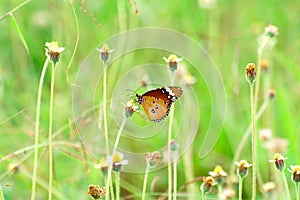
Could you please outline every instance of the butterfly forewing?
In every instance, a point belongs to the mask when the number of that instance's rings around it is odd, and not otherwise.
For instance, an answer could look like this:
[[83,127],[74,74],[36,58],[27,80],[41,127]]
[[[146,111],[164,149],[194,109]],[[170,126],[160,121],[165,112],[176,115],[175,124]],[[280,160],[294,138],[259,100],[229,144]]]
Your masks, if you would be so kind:
[[169,87],[164,87],[149,91],[142,95],[137,95],[139,104],[141,104],[146,113],[150,120],[158,122],[159,121],[163,120],[168,114],[170,110],[170,106],[181,96],[183,91],[180,87],[171,86]]

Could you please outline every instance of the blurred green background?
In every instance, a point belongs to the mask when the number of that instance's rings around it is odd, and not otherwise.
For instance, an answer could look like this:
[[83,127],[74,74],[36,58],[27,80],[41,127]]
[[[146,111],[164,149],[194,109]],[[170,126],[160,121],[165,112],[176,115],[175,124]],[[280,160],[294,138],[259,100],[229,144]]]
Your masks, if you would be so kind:
[[[262,87],[265,79],[269,79],[269,87],[276,89],[276,98],[270,104],[257,126],[258,130],[265,128],[271,129],[274,136],[288,140],[288,147],[283,153],[288,158],[287,165],[299,163],[300,143],[299,135],[300,81],[299,58],[300,40],[300,2],[296,0],[288,1],[264,0],[244,1],[230,0],[226,1],[208,0],[165,1],[153,0],[149,1],[137,0],[136,6],[129,4],[136,1],[104,1],[88,0],[83,5],[89,11],[85,13],[78,1],[73,3],[78,17],[80,37],[77,51],[69,72],[70,81],[74,80],[81,64],[91,51],[109,37],[129,29],[144,27],[159,27],[173,29],[189,36],[205,48],[217,66],[223,79],[226,92],[226,117],[221,136],[211,153],[205,159],[199,159],[198,154],[201,137],[201,128],[190,150],[193,169],[186,169],[182,160],[179,161],[178,183],[179,189],[186,181],[183,171],[190,170],[194,171],[194,177],[205,176],[218,164],[222,165],[225,171],[229,171],[235,151],[250,121],[249,86],[244,77],[244,69],[249,62],[257,62],[258,37],[263,34],[265,27],[269,24],[276,25],[279,29],[276,46],[264,56],[268,59],[269,67],[268,73],[262,74]],[[35,110],[39,77],[45,60],[45,42],[56,41],[66,49],[62,54],[56,73],[54,112],[54,131],[61,130],[55,140],[80,146],[78,136],[73,137],[68,121],[72,118],[72,97],[73,87],[66,81],[66,68],[73,52],[76,39],[76,27],[73,12],[69,1],[31,1],[13,13],[29,48],[28,55],[9,16],[0,21],[0,107],[0,157],[34,144]],[[58,145],[54,150],[55,199],[88,199],[87,190],[89,184],[102,184],[103,179],[92,165],[97,161],[93,158],[88,159],[89,170],[88,174],[80,149],[75,150],[66,145]],[[33,153],[31,149],[0,162],[0,182],[6,199],[30,199]],[[41,142],[47,142],[49,97],[51,74],[48,69],[45,81],[41,106]],[[273,157],[263,146],[263,142],[259,141],[258,146],[260,172],[263,182],[275,181],[273,167],[268,161]],[[146,57],[137,53],[129,64],[125,61],[120,72],[108,75],[118,80],[123,72],[138,64],[153,60],[165,64],[160,57],[169,55],[165,52],[150,52]],[[42,185],[47,185],[48,174],[47,169],[48,158],[47,149],[40,148],[38,199],[45,199],[48,191]],[[129,174],[123,173],[122,178],[123,196],[140,193],[143,179],[143,174]],[[155,192],[164,192],[167,187],[166,169],[162,169],[150,175],[150,180],[159,177],[155,187]],[[0,17],[18,5],[21,1],[12,0],[0,2]],[[251,161],[250,138],[240,157]],[[191,87],[196,91],[207,91],[206,86],[202,82],[201,77],[197,77],[199,81]],[[209,94],[200,94],[200,107],[210,106]],[[246,178],[245,198],[250,197],[250,176]],[[267,88],[261,88],[259,105],[262,101]],[[204,118],[200,123],[204,127],[208,126],[209,120]],[[107,94],[112,95],[113,83]],[[192,184],[198,188],[202,182],[198,182]],[[278,184],[277,193],[283,187]],[[97,21],[102,27],[97,26],[93,19]],[[199,191],[194,197],[201,196]],[[290,188],[294,187],[289,180]],[[259,191],[259,198],[263,198]],[[92,17],[87,13],[92,13]]]

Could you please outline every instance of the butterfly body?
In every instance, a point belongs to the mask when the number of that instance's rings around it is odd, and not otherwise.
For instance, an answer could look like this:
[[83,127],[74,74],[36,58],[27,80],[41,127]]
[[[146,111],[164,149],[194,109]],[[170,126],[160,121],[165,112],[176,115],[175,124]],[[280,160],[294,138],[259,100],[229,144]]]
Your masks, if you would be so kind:
[[142,106],[145,112],[151,121],[158,122],[164,120],[168,114],[170,110],[171,105],[181,96],[183,91],[180,87],[172,86],[168,87],[159,88],[154,90],[152,90],[147,92],[142,95],[136,95],[138,103]]

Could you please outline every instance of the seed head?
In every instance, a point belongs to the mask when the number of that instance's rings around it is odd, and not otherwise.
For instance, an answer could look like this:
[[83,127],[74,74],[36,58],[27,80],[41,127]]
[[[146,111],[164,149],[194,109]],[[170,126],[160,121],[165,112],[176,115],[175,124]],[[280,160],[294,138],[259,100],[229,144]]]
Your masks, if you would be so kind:
[[274,162],[275,164],[275,166],[278,170],[283,171],[285,168],[286,167],[285,164],[284,160],[289,159],[287,158],[286,158],[279,153],[275,153],[274,156],[273,160],[268,161],[270,162]]
[[256,80],[256,68],[254,63],[249,63],[245,69],[246,73],[246,80],[251,84],[255,82]]
[[88,189],[88,195],[89,195],[95,199],[101,199],[104,195],[105,197],[105,187],[100,187],[97,185],[90,185]]
[[234,163],[238,166],[237,173],[237,175],[241,177],[242,178],[246,177],[248,174],[248,168],[252,166],[252,164],[249,164],[246,160],[242,160],[238,163],[239,162]]
[[215,181],[213,177],[209,176],[203,178],[203,182],[201,186],[200,187],[201,192],[205,194],[210,192],[211,191],[213,186],[217,184]]

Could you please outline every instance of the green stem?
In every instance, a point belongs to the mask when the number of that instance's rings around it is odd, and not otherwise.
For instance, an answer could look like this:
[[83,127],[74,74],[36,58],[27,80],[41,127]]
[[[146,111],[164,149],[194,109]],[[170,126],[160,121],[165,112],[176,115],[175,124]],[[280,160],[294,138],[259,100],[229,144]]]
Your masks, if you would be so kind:
[[298,200],[299,200],[299,183],[297,182],[295,182],[296,198]]
[[[171,148],[170,144],[172,139],[172,127],[174,116],[174,106],[170,108],[170,117],[168,131],[168,200],[171,200],[172,198],[172,168],[171,161]],[[171,69],[171,74],[170,78],[171,80],[171,85],[175,84],[174,83],[174,73]]]
[[173,200],[176,200],[177,198],[177,161],[176,163],[177,155],[177,151],[174,151],[173,154],[173,160],[174,158],[173,165]]
[[48,199],[50,200],[52,199],[53,181],[53,156],[52,141],[53,115],[53,103],[54,91],[55,75],[55,71],[56,67],[54,63],[52,63],[52,67],[51,86],[50,98],[49,119],[49,128],[48,139],[49,157],[49,192]]
[[0,17],[0,22],[12,13],[14,13],[14,12],[22,7],[31,1],[32,0],[27,0],[21,3],[17,6],[6,13]]
[[243,183],[243,179],[240,175],[239,178],[239,200],[242,200],[242,189]]
[[116,183],[116,200],[120,200],[120,171],[116,171],[115,175],[116,181],[115,185]]
[[36,184],[37,173],[38,157],[38,148],[39,134],[40,116],[40,108],[42,92],[42,88],[47,67],[49,63],[49,59],[47,58],[45,61],[41,74],[39,84],[36,109],[36,114],[35,133],[34,154],[33,170],[32,181],[31,200],[34,200],[35,198]]
[[221,199],[222,191],[222,184],[217,184],[218,190],[218,199]]
[[114,155],[116,153],[120,138],[124,128],[126,121],[127,117],[126,119],[125,115],[121,124],[116,138],[113,151],[112,155]]
[[290,194],[287,181],[284,171],[283,169],[281,172],[282,179],[284,183],[285,193],[286,191],[286,197],[284,197],[288,200],[292,199],[290,198]]
[[202,194],[202,195],[201,199],[204,200],[206,199],[206,195],[203,191]]
[[107,86],[107,63],[105,60],[103,63],[104,67],[103,72],[103,111],[104,129],[104,133],[106,145],[106,155],[109,155],[109,148],[108,137],[108,133],[107,116],[107,104],[106,100]]
[[145,200],[146,196],[146,189],[148,177],[149,172],[150,168],[150,166],[147,162],[147,166],[145,172],[143,185],[142,196],[142,200]]
[[25,39],[17,22],[13,14],[11,13],[10,12],[11,19],[12,17],[12,22],[20,39],[27,53],[28,55],[29,53],[29,49]]
[[[230,174],[233,175],[234,173],[235,162],[237,162],[247,141],[248,138],[251,133],[252,127],[252,122],[251,122],[248,127],[241,140],[238,146],[232,162],[230,170]],[[255,116],[255,122],[257,122],[260,118],[266,109],[270,101],[269,98],[266,98],[258,111]]]
[[257,170],[256,155],[256,138],[255,121],[255,114],[254,97],[253,91],[254,89],[254,83],[250,83],[250,97],[251,111],[252,129],[252,165],[252,200],[255,200],[256,198],[256,174]]
[[[113,200],[116,198],[114,196],[113,183],[112,179],[110,179],[109,185],[110,183],[110,188],[109,192],[110,190],[111,200]],[[108,194],[108,191],[107,192]]]
[[0,186],[0,200],[5,200],[4,197],[1,185]]

